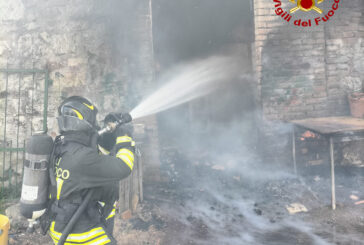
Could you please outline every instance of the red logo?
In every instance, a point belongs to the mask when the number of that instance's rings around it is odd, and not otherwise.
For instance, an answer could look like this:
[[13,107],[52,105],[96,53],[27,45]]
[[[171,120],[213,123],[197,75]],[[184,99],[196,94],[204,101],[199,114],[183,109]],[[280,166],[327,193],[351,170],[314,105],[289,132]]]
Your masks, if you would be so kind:
[[[272,0],[275,5],[275,11],[276,15],[280,16],[281,18],[289,23],[293,23],[295,26],[308,27],[318,26],[323,23],[328,22],[330,18],[334,16],[336,11],[339,9],[339,5],[341,0],[332,0],[333,2],[330,9],[323,9],[320,4],[326,0],[284,0],[297,5],[293,7],[288,11],[282,8],[282,0]],[[319,17],[313,18],[311,13],[307,19],[295,18],[295,13],[300,10],[300,11],[307,12],[313,11]]]
[[[314,0],[290,0],[291,3],[297,4],[297,6],[291,9],[290,12],[291,13],[293,13],[299,10],[305,11],[306,12],[310,12],[308,11],[314,10],[320,14],[324,13],[323,12],[321,9],[316,6],[316,1]],[[323,2],[325,0],[317,0],[317,4],[319,4]]]

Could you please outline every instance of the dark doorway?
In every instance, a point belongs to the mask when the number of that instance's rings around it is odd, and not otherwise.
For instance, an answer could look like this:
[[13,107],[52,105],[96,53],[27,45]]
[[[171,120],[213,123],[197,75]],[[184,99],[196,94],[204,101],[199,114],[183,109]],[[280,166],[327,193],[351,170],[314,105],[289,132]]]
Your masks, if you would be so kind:
[[244,141],[251,136],[255,118],[254,92],[250,75],[252,73],[251,44],[254,39],[254,33],[252,7],[250,1],[240,0],[223,1],[219,0],[152,0],[153,18],[153,31],[154,47],[157,75],[161,74],[177,64],[205,58],[215,55],[232,56],[239,57],[241,69],[241,77],[238,77],[219,90],[208,96],[159,114],[158,118],[161,143],[165,142],[169,146],[192,146],[196,144],[200,146],[212,147],[211,141],[205,141],[213,134],[215,139],[213,146],[222,147],[217,142],[219,137],[233,137],[240,141]]

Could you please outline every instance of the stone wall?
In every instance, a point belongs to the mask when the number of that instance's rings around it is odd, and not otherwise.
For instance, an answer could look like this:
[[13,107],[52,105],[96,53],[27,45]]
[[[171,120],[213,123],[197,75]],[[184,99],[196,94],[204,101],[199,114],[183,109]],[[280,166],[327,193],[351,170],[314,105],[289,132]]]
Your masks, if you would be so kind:
[[[16,68],[28,68],[49,69],[51,82],[49,89],[49,127],[52,134],[56,133],[56,126],[54,122],[57,106],[63,97],[75,94],[79,94],[90,98],[102,109],[108,109],[117,107],[122,103],[120,94],[124,93],[124,84],[116,82],[119,78],[115,71],[112,42],[112,31],[109,24],[110,19],[107,7],[101,8],[96,1],[54,1],[43,3],[36,1],[18,1],[3,2],[0,11],[1,20],[0,65],[3,69],[7,67]],[[40,94],[34,99],[43,101],[43,89],[39,87],[39,91],[35,88],[34,92]],[[21,99],[27,99],[24,94]],[[106,97],[113,97],[112,101]]]
[[[88,98],[96,104],[100,112],[98,119],[102,120],[106,113],[112,111],[130,111],[153,84],[153,51],[151,31],[150,1],[113,0],[105,2],[96,0],[78,0],[74,1],[64,0],[43,1],[29,0],[16,0],[14,1],[1,1],[0,6],[0,68],[23,68],[30,69],[35,68],[48,70],[50,75],[48,110],[48,122],[49,134],[55,136],[58,132],[56,120],[58,106],[64,98],[73,95],[80,95]],[[0,73],[0,139],[3,140],[5,99],[8,98],[7,115],[6,142],[14,141],[17,136],[17,116],[20,115],[20,133],[19,138],[24,139],[33,132],[42,129],[43,120],[44,76],[40,75],[25,74],[21,75],[21,91],[19,96],[18,83],[19,75],[15,74],[9,77],[8,93],[5,87],[6,81],[4,73]],[[19,98],[20,102],[19,115],[17,111]],[[1,165],[3,160],[0,155]],[[156,131],[154,123],[152,127]]]
[[[51,80],[49,88],[48,121],[49,133],[54,136],[57,134],[56,115],[56,109],[61,100],[62,96],[77,94],[83,95],[94,100],[99,104],[102,98],[94,99],[99,92],[103,93],[106,89],[99,91],[106,79],[108,73],[112,71],[111,49],[107,39],[109,35],[106,21],[102,13],[96,13],[96,1],[54,1],[46,2],[17,0],[15,1],[2,1],[0,5],[0,68],[29,69],[35,68],[49,71]],[[23,147],[23,142],[32,132],[41,130],[43,123],[44,87],[45,75],[28,73],[21,74],[17,73],[9,75],[7,80],[6,73],[2,72],[1,77],[1,98],[0,103],[2,118],[0,133],[2,140],[6,132],[5,145],[10,146],[9,142],[15,142],[18,137],[18,127],[19,131],[20,146]],[[6,159],[2,159],[1,164],[8,163],[10,159],[10,154]],[[7,103],[5,132],[5,107]],[[7,165],[6,170],[11,166]]]

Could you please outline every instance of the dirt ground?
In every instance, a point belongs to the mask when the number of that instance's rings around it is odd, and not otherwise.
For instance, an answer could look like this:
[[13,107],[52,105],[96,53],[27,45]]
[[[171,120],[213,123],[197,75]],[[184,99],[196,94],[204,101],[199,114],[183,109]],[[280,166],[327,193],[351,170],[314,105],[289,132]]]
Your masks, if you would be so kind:
[[[328,244],[349,245],[364,244],[364,204],[354,204],[364,198],[364,194],[361,188],[363,180],[360,168],[349,171],[338,171],[336,180],[337,192],[337,210],[331,210],[331,181],[328,174],[309,174],[300,178],[280,169],[274,168],[253,159],[245,160],[231,160],[216,162],[207,157],[193,156],[186,157],[175,151],[164,155],[162,171],[166,178],[165,183],[145,183],[145,199],[129,221],[116,219],[114,235],[119,244],[126,245],[234,245],[254,244],[283,245],[301,244],[306,245],[323,245]],[[52,244],[48,237],[44,237],[37,233],[28,235],[23,228],[11,229],[10,244]],[[302,204],[308,211],[294,214],[288,212],[287,206],[295,203]]]

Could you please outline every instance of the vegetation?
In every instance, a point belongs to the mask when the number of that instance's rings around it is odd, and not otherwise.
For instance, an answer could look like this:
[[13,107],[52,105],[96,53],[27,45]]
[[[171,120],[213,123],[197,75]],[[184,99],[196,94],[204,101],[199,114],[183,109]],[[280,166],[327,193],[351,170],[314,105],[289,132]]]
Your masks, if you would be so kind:
[[14,202],[14,200],[18,199],[20,196],[20,188],[10,187],[6,187],[8,188],[0,188],[0,214],[5,214],[5,210],[8,206],[9,204]]

